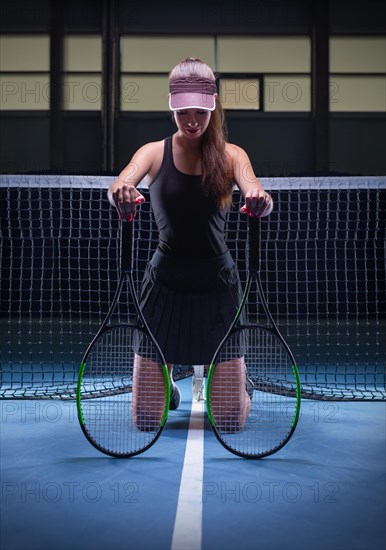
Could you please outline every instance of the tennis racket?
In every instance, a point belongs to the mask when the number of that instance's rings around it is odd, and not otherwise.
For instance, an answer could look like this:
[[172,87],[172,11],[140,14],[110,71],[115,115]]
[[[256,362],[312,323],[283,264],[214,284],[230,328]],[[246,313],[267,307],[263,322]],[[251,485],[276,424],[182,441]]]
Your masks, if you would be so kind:
[[[165,360],[160,349],[152,335],[140,310],[134,286],[132,274],[133,222],[121,222],[121,251],[119,283],[109,311],[102,325],[86,351],[80,367],[77,389],[77,406],[79,422],[85,436],[94,447],[106,454],[117,457],[128,457],[136,455],[148,449],[157,439],[161,433],[167,419],[170,397],[170,382]],[[131,324],[109,324],[125,284],[128,285],[128,291],[134,305],[135,322]]]
[[[207,406],[208,416],[214,433],[223,446],[236,455],[248,458],[259,458],[273,454],[283,447],[289,440],[294,432],[298,421],[300,408],[300,383],[295,361],[290,349],[278,329],[269,310],[262,287],[260,276],[260,221],[257,217],[249,218],[249,265],[247,282],[241,303],[231,327],[216,352],[209,369],[207,385]],[[240,324],[240,317],[248,301],[256,297],[256,289],[258,298],[266,317],[267,324]]]

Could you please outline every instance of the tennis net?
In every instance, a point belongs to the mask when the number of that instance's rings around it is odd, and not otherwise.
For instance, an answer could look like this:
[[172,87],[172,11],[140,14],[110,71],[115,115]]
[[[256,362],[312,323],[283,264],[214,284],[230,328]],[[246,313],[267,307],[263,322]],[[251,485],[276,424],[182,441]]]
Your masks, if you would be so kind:
[[[262,281],[272,314],[297,359],[303,396],[317,399],[378,400],[386,399],[385,380],[385,229],[384,216],[386,177],[315,178],[261,178],[266,190],[272,194],[276,206],[270,218],[262,221]],[[0,185],[1,215],[1,364],[0,396],[4,398],[74,398],[79,365],[86,349],[108,311],[118,282],[119,224],[115,211],[108,203],[106,190],[114,178],[77,176],[2,175]],[[146,265],[157,243],[157,235],[146,188],[141,188],[146,199],[135,222],[135,280],[138,289]],[[239,211],[241,195],[235,190],[233,207],[228,219],[227,236],[229,247],[238,265],[242,281],[246,280],[247,269],[246,258],[247,220]],[[129,298],[121,300],[112,322],[125,322],[130,314]],[[251,302],[249,312],[250,319],[259,319],[261,314],[258,304]],[[192,373],[190,366],[177,366],[176,378]]]

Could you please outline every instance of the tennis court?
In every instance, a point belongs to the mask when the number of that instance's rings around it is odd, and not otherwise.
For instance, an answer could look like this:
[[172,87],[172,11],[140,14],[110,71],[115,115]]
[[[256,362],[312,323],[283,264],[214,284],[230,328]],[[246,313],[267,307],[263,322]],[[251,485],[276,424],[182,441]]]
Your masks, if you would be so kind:
[[[81,357],[107,311],[117,285],[118,223],[105,194],[111,178],[89,178],[77,176],[3,176],[1,182],[2,227],[1,446],[2,525],[1,544],[6,549],[82,549],[133,548],[154,550],[217,549],[384,549],[386,541],[385,524],[385,344],[384,204],[386,177],[273,179],[261,180],[276,202],[276,211],[262,229],[262,278],[271,312],[297,359],[302,387],[301,413],[297,429],[288,444],[276,454],[261,460],[248,460],[231,455],[216,440],[205,415],[205,403],[192,401],[191,369],[180,365],[176,376],[183,400],[178,411],[172,411],[160,439],[146,453],[130,459],[114,459],[97,452],[83,436],[77,419],[75,397],[77,376]],[[156,232],[147,201],[137,222],[136,285],[156,241]],[[246,225],[235,206],[228,221],[228,241],[244,281],[247,272],[245,254]],[[124,298],[116,312],[118,322],[128,317]],[[254,320],[262,314],[252,302],[248,314]]]

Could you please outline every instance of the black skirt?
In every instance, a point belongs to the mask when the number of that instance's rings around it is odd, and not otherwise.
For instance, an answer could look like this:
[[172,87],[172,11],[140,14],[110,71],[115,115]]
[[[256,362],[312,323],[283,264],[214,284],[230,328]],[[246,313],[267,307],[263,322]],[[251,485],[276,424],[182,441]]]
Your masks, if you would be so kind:
[[229,251],[223,255],[206,260],[182,260],[166,255],[157,249],[146,270],[141,288],[140,305],[145,318],[168,363],[186,365],[196,365],[209,364],[232,322],[240,305],[242,292],[237,268]]

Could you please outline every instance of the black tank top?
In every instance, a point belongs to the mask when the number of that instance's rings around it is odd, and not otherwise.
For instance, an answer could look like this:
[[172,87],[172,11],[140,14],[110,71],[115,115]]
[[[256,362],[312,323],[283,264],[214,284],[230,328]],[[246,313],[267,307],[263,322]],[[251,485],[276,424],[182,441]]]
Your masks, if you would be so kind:
[[227,252],[228,248],[224,239],[224,232],[226,216],[229,208],[219,210],[212,199],[204,195],[201,188],[201,176],[184,174],[175,167],[172,152],[172,135],[164,140],[164,154],[162,164],[159,172],[149,186],[152,207],[159,234],[159,241],[158,248],[165,253],[180,258],[203,259],[221,255]]

